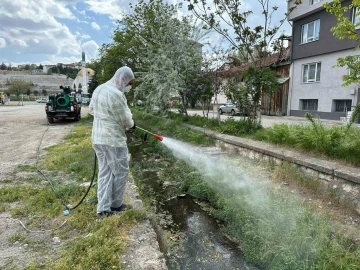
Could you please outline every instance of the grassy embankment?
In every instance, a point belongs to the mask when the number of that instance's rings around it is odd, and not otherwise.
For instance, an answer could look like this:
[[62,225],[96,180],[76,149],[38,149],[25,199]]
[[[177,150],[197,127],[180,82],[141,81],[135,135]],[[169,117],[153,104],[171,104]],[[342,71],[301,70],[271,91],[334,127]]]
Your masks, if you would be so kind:
[[[169,150],[161,144],[152,139],[145,150],[146,155],[159,155],[161,159],[144,161],[133,165],[132,171],[140,187],[142,181],[146,180],[146,174],[141,172],[145,169],[157,169],[161,171],[160,178],[162,182],[169,181],[179,188],[178,192],[186,192],[194,197],[207,202],[214,208],[209,212],[223,222],[230,235],[239,241],[247,260],[268,269],[358,269],[360,262],[360,245],[346,238],[338,227],[332,223],[328,217],[302,204],[284,191],[268,190],[266,194],[269,198],[266,204],[259,204],[249,203],[249,194],[255,192],[249,187],[242,189],[236,189],[231,185],[218,184],[216,177],[205,178],[198,173],[196,169],[182,161],[174,158]],[[169,137],[175,138],[195,144],[209,146],[212,142],[202,134],[188,129],[182,126],[182,119],[164,119],[143,114],[137,109],[134,113],[137,124]],[[282,177],[292,178],[310,187],[316,187],[317,179],[309,179],[300,173],[289,170],[284,167],[277,167],[273,173]],[[148,192],[140,188],[142,196],[148,196]],[[187,123],[195,124],[191,120]]]
[[302,151],[309,152],[315,155],[322,156],[337,160],[340,160],[355,166],[360,165],[360,128],[352,126],[349,128],[346,126],[326,126],[310,117],[307,125],[295,125],[277,124],[272,127],[264,129],[259,125],[256,126],[250,125],[248,121],[229,119],[225,121],[219,122],[215,119],[211,118],[207,119],[201,116],[191,116],[187,117],[174,113],[170,113],[169,117],[177,121],[187,123],[193,125],[210,129],[222,133],[237,136],[245,136],[254,139],[271,143],[290,147]]

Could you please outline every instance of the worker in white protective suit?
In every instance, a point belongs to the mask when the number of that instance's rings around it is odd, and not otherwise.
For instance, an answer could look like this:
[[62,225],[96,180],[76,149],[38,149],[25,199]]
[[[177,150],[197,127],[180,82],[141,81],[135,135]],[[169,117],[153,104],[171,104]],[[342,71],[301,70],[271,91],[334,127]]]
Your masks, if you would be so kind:
[[132,207],[124,204],[123,200],[129,168],[128,153],[125,130],[130,129],[134,130],[135,126],[130,109],[127,104],[125,93],[130,91],[131,87],[134,82],[134,75],[131,69],[125,66],[118,69],[113,77],[105,83],[98,86],[93,93],[89,107],[89,111],[94,117],[92,133],[92,144],[97,156],[99,170],[97,196],[98,200],[97,209],[97,214],[99,218],[109,216]]

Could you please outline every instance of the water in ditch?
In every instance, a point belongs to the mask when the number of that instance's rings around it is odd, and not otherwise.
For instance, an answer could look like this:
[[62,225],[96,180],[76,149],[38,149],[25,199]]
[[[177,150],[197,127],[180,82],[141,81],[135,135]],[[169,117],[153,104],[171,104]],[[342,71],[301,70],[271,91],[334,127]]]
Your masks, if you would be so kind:
[[[161,250],[164,254],[167,262],[168,269],[200,270],[225,269],[231,270],[240,269],[259,269],[246,262],[238,245],[227,238],[222,231],[220,226],[217,221],[200,207],[199,203],[194,200],[191,196],[185,194],[169,198],[169,189],[174,188],[170,185],[165,187],[158,179],[158,174],[156,170],[148,170],[143,172],[142,189],[153,194],[157,217],[158,217],[157,232]],[[147,146],[143,144],[141,145],[135,145],[130,147],[133,163],[144,161],[144,157],[143,148]]]

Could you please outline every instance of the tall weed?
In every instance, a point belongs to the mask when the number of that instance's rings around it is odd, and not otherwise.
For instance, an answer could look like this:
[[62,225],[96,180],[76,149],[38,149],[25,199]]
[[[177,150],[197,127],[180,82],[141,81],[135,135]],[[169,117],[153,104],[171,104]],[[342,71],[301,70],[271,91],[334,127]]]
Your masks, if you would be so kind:
[[320,154],[324,154],[335,159],[340,159],[355,165],[360,165],[360,129],[353,126],[335,126],[329,127],[324,125],[319,121],[315,120],[311,115],[306,115],[307,119],[309,120],[309,124],[305,125],[291,125],[279,124],[269,128],[257,132],[254,136],[255,139],[266,141],[276,144],[282,145],[286,145]]

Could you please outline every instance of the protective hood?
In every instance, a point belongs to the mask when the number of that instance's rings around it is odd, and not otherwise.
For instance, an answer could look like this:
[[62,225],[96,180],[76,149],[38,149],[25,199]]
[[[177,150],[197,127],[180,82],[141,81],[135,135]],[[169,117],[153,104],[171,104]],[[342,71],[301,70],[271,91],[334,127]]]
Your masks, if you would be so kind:
[[110,85],[118,89],[123,92],[125,88],[130,81],[134,79],[134,75],[132,71],[129,67],[125,66],[120,68],[119,68],[114,75],[110,80],[105,83],[108,85]]

